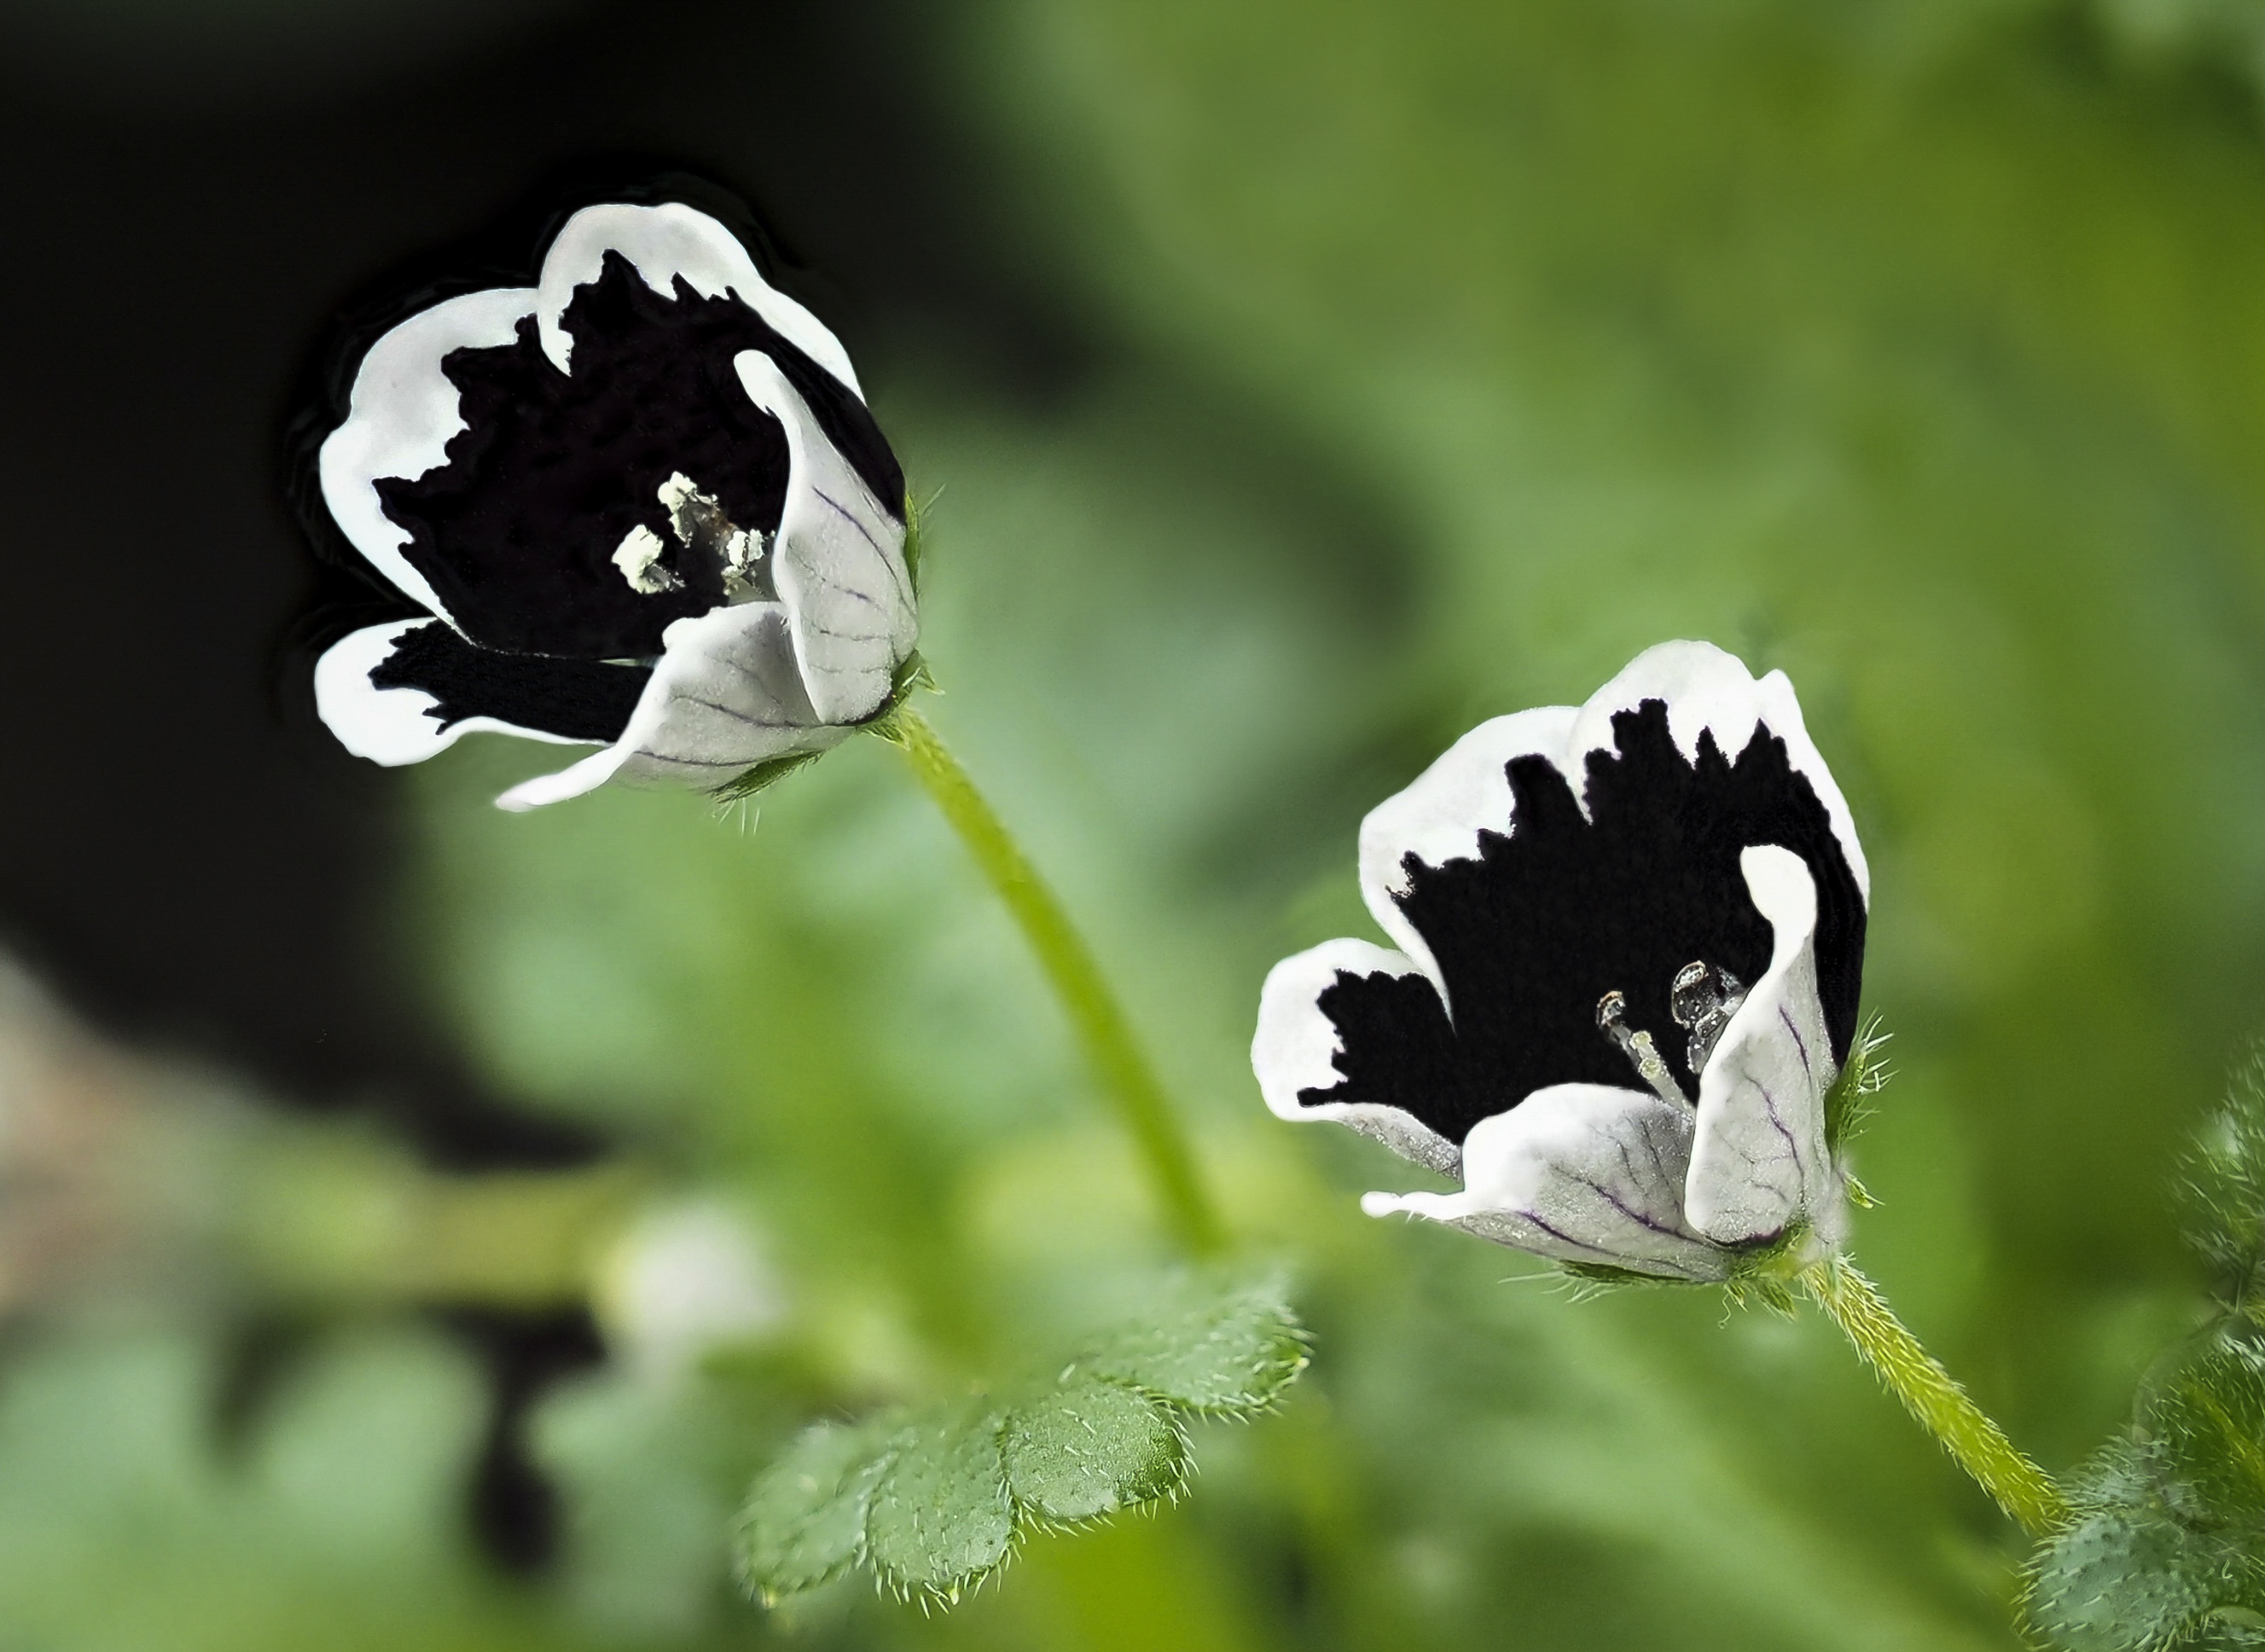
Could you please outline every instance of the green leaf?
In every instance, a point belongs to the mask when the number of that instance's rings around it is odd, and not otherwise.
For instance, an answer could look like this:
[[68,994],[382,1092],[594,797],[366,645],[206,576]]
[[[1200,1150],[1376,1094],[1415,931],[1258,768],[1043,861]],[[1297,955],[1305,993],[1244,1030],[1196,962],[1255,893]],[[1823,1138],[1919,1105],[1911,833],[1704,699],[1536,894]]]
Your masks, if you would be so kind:
[[2190,1214],[2188,1238],[2211,1268],[2221,1304],[2231,1311],[2255,1315],[2265,1280],[2265,1045],[2254,1047],[2232,1073],[2226,1105],[2206,1124],[2186,1162]]
[[1267,1407],[1308,1362],[1305,1332],[1285,1300],[1280,1282],[1271,1281],[1220,1295],[1205,1293],[1199,1285],[1186,1285],[1168,1299],[1154,1319],[1122,1328],[1091,1343],[1075,1364],[1090,1375],[1122,1382],[1200,1414],[1244,1415]]
[[2023,1608],[2029,1626],[2041,1641],[2065,1652],[2159,1652],[2170,1647],[2218,1652],[2265,1644],[2265,1568],[2257,1553],[2258,1525],[2207,1529],[2186,1516],[2196,1502],[2196,1488],[2175,1475],[2181,1460],[2167,1453],[2163,1437],[2119,1440],[2102,1453],[2069,1488],[2078,1515],[2068,1527],[2046,1542],[2031,1565]]
[[880,1578],[904,1597],[917,1594],[949,1603],[1005,1560],[1016,1532],[1016,1519],[1000,1446],[1001,1416],[994,1410],[972,1410],[915,1423],[895,1437],[892,1456],[875,1487],[866,1517],[866,1554]]
[[781,1597],[818,1586],[845,1570],[863,1551],[871,1494],[893,1459],[899,1418],[885,1417],[858,1426],[823,1424],[810,1429],[756,1481],[738,1518],[734,1546],[738,1576],[749,1593],[770,1605]]
[[1177,1423],[1154,1400],[1116,1382],[1073,1377],[1064,1386],[1010,1410],[1001,1435],[1009,1484],[1020,1510],[1037,1519],[1055,1525],[1090,1520],[1125,1507],[1178,1494],[1189,1475],[1188,1444]]
[[2215,1334],[2199,1355],[2184,1362],[2143,1401],[2141,1423],[2151,1448],[2150,1456],[2169,1484],[2166,1489],[2183,1517],[2203,1525],[2222,1526],[2265,1521],[2265,1351]]
[[899,1596],[949,1605],[1006,1561],[1022,1525],[1072,1525],[1180,1493],[1191,1470],[1182,1413],[1244,1415],[1270,1405],[1307,1362],[1305,1332],[1286,1303],[1280,1281],[1223,1286],[1217,1279],[1183,1281],[1167,1295],[1156,1314],[1091,1339],[1077,1358],[1027,1375],[1007,1390],[1009,1401],[885,1416],[856,1429],[823,1428],[807,1433],[758,1481],[741,1514],[737,1545],[741,1581],[764,1603],[823,1583],[860,1560]]
[[2163,1513],[2135,1505],[2121,1505],[2087,1513],[2045,1546],[2034,1567],[2027,1606],[2029,1623],[2038,1634],[2065,1652],[2138,1652],[2174,1643],[2199,1626],[2215,1604],[2208,1565],[2195,1554],[2191,1535]]

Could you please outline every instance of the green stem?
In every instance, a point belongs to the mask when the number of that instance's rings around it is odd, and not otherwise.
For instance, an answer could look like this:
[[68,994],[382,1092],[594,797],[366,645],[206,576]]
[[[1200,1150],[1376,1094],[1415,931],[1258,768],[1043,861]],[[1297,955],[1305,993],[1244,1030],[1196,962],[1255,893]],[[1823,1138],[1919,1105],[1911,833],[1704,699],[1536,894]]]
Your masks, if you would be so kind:
[[2003,1510],[2033,1536],[2043,1536],[2066,1522],[2070,1509],[2058,1486],[2043,1468],[2019,1450],[1896,1316],[1875,1285],[1849,1263],[1838,1257],[1808,1267],[1798,1277],[1810,1295],[1845,1334],[1889,1390]]
[[1222,1225],[1200,1182],[1187,1138],[1089,947],[1006,827],[929,724],[907,705],[900,705],[875,729],[904,750],[919,778],[1019,924],[1074,1024],[1098,1078],[1140,1147],[1167,1219],[1184,1247],[1198,1255],[1217,1251],[1222,1244]]

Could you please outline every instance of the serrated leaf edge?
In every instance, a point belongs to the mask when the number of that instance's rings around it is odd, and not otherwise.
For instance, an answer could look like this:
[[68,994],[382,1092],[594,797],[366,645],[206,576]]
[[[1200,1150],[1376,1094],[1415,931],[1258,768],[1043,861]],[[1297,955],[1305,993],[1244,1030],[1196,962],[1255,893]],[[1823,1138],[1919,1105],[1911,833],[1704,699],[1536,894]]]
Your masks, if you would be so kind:
[[[1085,1518],[1064,1521],[1041,1513],[1016,1495],[1004,1467],[1003,1434],[1011,1413],[1027,1400],[1001,1405],[983,1413],[1001,1456],[1001,1489],[1011,1516],[1010,1529],[999,1560],[941,1587],[893,1577],[871,1554],[870,1540],[870,1496],[851,1554],[820,1577],[790,1590],[775,1591],[751,1583],[739,1561],[739,1546],[735,1545],[735,1572],[750,1597],[768,1607],[790,1595],[808,1594],[862,1565],[874,1579],[877,1594],[920,1606],[924,1615],[954,1605],[1007,1568],[1033,1532],[1074,1533],[1093,1530],[1124,1514],[1154,1516],[1188,1496],[1198,1471],[1189,1417],[1245,1423],[1280,1410],[1281,1396],[1311,1364],[1313,1336],[1285,1300],[1278,1281],[1239,1290],[1218,1299],[1215,1311],[1223,1318],[1243,1307],[1257,1307],[1273,1321],[1264,1340],[1284,1356],[1261,1394],[1246,1401],[1190,1401],[1126,1376],[1093,1368],[1085,1362],[1098,1356],[1098,1338],[1062,1365],[1049,1388],[1058,1388],[1079,1376],[1133,1393],[1157,1407],[1176,1436],[1178,1471],[1169,1488]],[[963,1402],[911,1413],[859,1468],[860,1474],[878,1466],[875,1488],[907,1439],[932,1419],[970,1415],[973,1407]]]

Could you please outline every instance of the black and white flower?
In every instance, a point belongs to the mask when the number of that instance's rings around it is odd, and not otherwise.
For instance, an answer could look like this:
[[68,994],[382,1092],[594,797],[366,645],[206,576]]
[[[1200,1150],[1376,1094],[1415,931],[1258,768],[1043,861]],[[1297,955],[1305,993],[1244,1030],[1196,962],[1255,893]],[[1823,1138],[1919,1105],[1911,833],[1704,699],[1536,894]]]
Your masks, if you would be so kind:
[[1287,1120],[1334,1119],[1463,1184],[1459,1193],[1367,1194],[1366,1211],[1419,1214],[1562,1263],[1679,1280],[1721,1281],[1781,1240],[1815,1255],[1845,1238],[1846,1182],[1828,1146],[1826,1101],[1855,1041],[1869,877],[1846,804],[1805,731],[1793,689],[1781,672],[1755,680],[1738,659],[1708,644],[1679,641],[1650,649],[1582,706],[1536,709],[1482,724],[1363,822],[1358,872],[1366,905],[1398,950],[1350,939],[1329,942],[1278,964],[1265,981],[1252,1059],[1268,1106]]
[[346,416],[322,443],[317,468],[321,503],[359,553],[421,614],[358,630],[328,649],[315,672],[319,713],[349,750],[384,765],[415,762],[481,729],[604,749],[505,794],[503,805],[522,809],[579,795],[617,776],[719,785],[761,764],[827,749],[885,708],[916,639],[917,618],[905,553],[904,478],[838,340],[805,309],[766,283],[741,241],[716,219],[687,205],[604,202],[574,213],[550,244],[535,285],[472,291],[424,308],[375,339],[358,362]]

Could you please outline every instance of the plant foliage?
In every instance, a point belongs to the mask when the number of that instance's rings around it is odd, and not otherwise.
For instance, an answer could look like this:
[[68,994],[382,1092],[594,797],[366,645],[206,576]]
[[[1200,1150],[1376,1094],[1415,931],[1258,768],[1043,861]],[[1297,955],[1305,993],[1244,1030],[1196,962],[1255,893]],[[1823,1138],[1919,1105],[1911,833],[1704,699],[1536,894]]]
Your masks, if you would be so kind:
[[898,1597],[950,1605],[1004,1563],[1024,1529],[1073,1526],[1181,1495],[1193,1469],[1184,1423],[1188,1415],[1246,1417],[1269,1408],[1307,1364],[1307,1337],[1277,1280],[1229,1287],[1190,1281],[1169,1294],[1154,1314],[1092,1336],[1072,1356],[1006,1387],[1001,1396],[810,1428],[757,1479],[739,1517],[734,1555],[742,1586],[767,1605],[828,1582],[860,1563]]
[[2189,1241],[2211,1270],[2213,1311],[2208,1324],[2159,1358],[2142,1385],[2129,1435],[2111,1444],[2072,1487],[2072,1520],[2044,1545],[2031,1568],[2026,1612],[2036,1634],[2065,1652],[2156,1652],[2164,1648],[2265,1648],[2265,1331],[2256,1314],[2261,1266],[2265,1268],[2265,1054],[2254,1050],[2233,1074],[2227,1105],[2210,1120],[2189,1160]]

